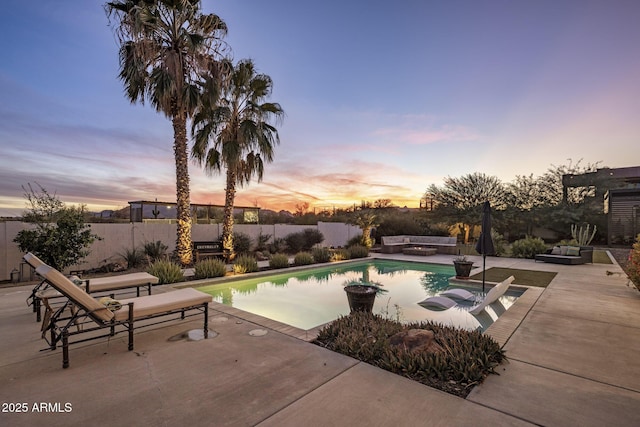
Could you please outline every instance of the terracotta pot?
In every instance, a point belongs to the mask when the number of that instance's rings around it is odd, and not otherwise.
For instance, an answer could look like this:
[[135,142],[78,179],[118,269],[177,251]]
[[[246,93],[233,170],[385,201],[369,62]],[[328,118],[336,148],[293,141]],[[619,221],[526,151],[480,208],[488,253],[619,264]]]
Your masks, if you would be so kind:
[[363,311],[371,313],[374,305],[377,291],[377,287],[358,285],[349,285],[344,287],[344,289],[347,294],[349,305],[351,312],[358,311]]

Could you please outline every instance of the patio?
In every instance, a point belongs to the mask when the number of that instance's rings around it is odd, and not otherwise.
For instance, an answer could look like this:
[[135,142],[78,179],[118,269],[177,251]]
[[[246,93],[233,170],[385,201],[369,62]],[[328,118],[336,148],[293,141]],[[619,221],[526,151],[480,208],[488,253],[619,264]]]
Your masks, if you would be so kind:
[[[119,338],[71,348],[71,368],[62,370],[60,350],[39,352],[45,345],[34,316],[24,303],[32,286],[0,288],[0,396],[3,403],[27,403],[28,413],[0,413],[0,424],[13,426],[107,424],[122,421],[137,425],[296,426],[304,423],[316,425],[529,425],[640,425],[640,292],[626,286],[627,280],[618,265],[595,264],[568,266],[505,258],[487,258],[487,266],[559,272],[547,288],[531,297],[514,328],[493,332],[507,351],[508,362],[463,400],[306,342],[313,337],[308,333],[213,303],[210,310],[210,326],[219,336],[203,341],[168,340],[190,329],[198,329],[199,322],[179,322],[136,334],[136,349],[128,353],[125,339]],[[426,262],[423,256],[378,254],[374,256]],[[428,257],[429,262],[450,264],[452,256],[436,254]],[[257,329],[269,331],[264,337],[249,334]],[[48,411],[36,412],[33,405],[43,403]],[[65,412],[65,403],[70,403],[71,410]]]

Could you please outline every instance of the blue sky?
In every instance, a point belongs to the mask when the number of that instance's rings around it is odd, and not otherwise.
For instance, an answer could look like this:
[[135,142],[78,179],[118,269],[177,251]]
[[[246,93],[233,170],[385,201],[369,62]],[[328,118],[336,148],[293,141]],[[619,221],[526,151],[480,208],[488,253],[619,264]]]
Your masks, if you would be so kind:
[[[441,184],[444,177],[483,172],[509,182],[517,175],[542,175],[548,167],[582,159],[614,168],[639,165],[638,142],[640,131],[640,2],[632,0],[588,1],[347,1],[298,2],[279,0],[211,0],[202,2],[204,12],[220,14],[230,28],[227,39],[235,59],[252,58],[260,71],[270,75],[275,83],[272,100],[280,103],[286,112],[274,163],[267,166],[263,183],[253,182],[238,192],[236,204],[288,210],[305,201],[316,207],[342,206],[386,197],[398,205],[416,206],[429,184]],[[19,214],[25,207],[22,186],[36,181],[68,203],[83,203],[93,210],[127,207],[127,201],[144,199],[175,200],[175,175],[170,122],[147,105],[131,105],[125,98],[118,74],[117,44],[102,7],[103,1],[67,0],[63,1],[6,2],[0,15],[0,149],[0,215]],[[223,203],[224,179],[205,175],[197,165],[190,166],[193,203]]]

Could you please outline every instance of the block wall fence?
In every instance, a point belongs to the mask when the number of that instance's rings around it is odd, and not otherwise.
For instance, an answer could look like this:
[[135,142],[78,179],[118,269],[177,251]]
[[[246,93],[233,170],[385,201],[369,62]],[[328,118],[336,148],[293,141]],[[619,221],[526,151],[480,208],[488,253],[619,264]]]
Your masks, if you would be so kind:
[[[176,230],[176,225],[163,223],[136,223],[123,224],[95,223],[90,224],[93,232],[103,238],[91,244],[89,256],[80,264],[72,267],[68,270],[83,270],[100,267],[106,263],[122,260],[119,254],[143,245],[147,242],[161,241],[169,247],[168,252],[175,250]],[[325,222],[318,222],[317,225],[301,225],[279,224],[266,225],[254,224],[234,224],[234,231],[246,234],[251,237],[254,246],[259,235],[271,235],[270,242],[275,238],[283,238],[289,234],[309,228],[320,230],[324,237],[323,246],[332,247],[344,246],[353,237],[363,232],[359,227],[343,223]],[[6,281],[11,280],[11,271],[20,273],[22,257],[23,254],[13,240],[19,231],[29,228],[29,224],[16,221],[0,222],[0,281]],[[222,224],[192,224],[192,240],[197,241],[220,240],[222,232]],[[24,276],[30,272],[26,267],[22,265]]]

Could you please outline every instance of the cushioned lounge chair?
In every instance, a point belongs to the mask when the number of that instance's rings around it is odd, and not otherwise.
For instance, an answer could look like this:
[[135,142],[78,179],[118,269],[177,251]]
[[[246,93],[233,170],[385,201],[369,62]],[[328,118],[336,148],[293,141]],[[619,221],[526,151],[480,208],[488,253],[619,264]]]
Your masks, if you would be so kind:
[[[145,272],[139,272],[114,276],[86,279],[80,279],[82,285],[87,293],[95,293],[117,291],[133,288],[136,288],[136,296],[140,297],[140,287],[147,288],[147,293],[151,296],[151,286],[160,283],[157,277]],[[33,288],[31,293],[27,300],[27,305],[33,305],[33,309],[36,314],[36,321],[41,321],[41,300],[37,295],[47,287],[47,282],[45,279]],[[35,255],[29,252],[22,257],[34,270],[46,264]]]
[[[491,288],[484,299],[478,304],[472,307],[468,310],[471,314],[476,315],[483,311],[486,307],[499,299],[508,289],[514,279],[514,275],[510,277]],[[417,303],[426,308],[441,309],[447,309],[460,305],[454,300],[446,296],[434,296]],[[449,295],[455,294],[460,295],[464,295],[468,292],[470,295],[474,295],[469,292],[459,288],[455,293],[453,289],[448,291]]]
[[[76,343],[114,335],[119,332],[128,332],[128,350],[134,350],[134,330],[140,321],[168,316],[163,320],[158,320],[154,324],[175,320],[177,313],[182,319],[203,313],[204,319],[204,337],[208,338],[208,304],[213,300],[210,295],[191,288],[185,288],[165,293],[120,300],[121,308],[116,311],[112,311],[72,282],[60,272],[47,265],[37,267],[36,272],[41,276],[55,289],[69,300],[53,314],[43,335],[52,350],[56,348],[58,342],[62,342],[63,368],[69,367],[69,337],[106,329],[108,333],[74,341]],[[68,307],[71,314],[66,315]],[[147,322],[142,326],[149,326]]]

